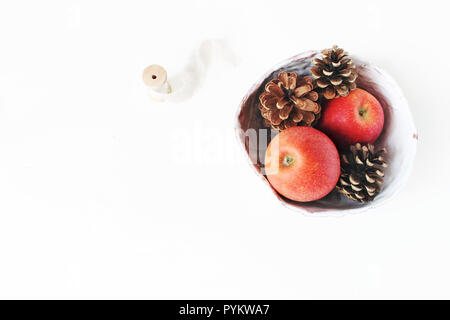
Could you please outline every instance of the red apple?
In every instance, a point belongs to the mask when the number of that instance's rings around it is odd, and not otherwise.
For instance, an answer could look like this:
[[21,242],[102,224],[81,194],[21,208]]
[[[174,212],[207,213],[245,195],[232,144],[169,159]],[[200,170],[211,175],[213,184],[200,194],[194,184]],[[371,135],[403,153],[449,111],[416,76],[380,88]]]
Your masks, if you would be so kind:
[[345,148],[358,142],[363,143],[374,143],[382,131],[384,123],[384,113],[380,102],[370,93],[362,89],[356,88],[349,93],[346,97],[340,97],[329,101],[322,112],[321,118],[317,127],[327,134],[336,144],[339,148]]
[[332,141],[323,133],[313,128],[296,126],[285,130],[278,134],[270,143],[265,155],[265,166],[267,178],[274,189],[287,198],[297,201],[304,202],[316,200],[321,198],[328,194],[335,186],[340,175],[340,164],[339,155],[336,147]]

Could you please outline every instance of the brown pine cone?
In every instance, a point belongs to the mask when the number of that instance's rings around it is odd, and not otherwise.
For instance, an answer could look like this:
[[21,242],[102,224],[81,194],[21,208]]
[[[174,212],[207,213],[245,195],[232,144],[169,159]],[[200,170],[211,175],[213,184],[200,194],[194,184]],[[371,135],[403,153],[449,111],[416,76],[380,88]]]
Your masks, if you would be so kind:
[[332,49],[327,49],[322,51],[322,59],[315,58],[312,62],[315,66],[311,67],[311,72],[321,95],[327,99],[332,99],[341,96],[347,96],[351,90],[355,89],[356,85],[355,81],[357,77],[354,65],[351,58],[347,57],[348,53],[334,45]]
[[313,91],[314,87],[313,81],[310,76],[300,77],[291,72],[280,72],[278,77],[268,82],[265,87],[265,91],[259,97],[260,103],[258,106],[264,119],[264,125],[280,131],[297,125],[304,126],[312,126],[320,117],[321,108],[317,101],[319,97],[318,93]]
[[362,146],[360,143],[350,146],[349,152],[341,154],[341,175],[336,188],[341,193],[349,199],[363,203],[373,200],[380,191],[380,187],[383,182],[384,173],[383,170],[387,165],[382,156],[386,151],[385,147],[375,153],[374,146],[370,144]]

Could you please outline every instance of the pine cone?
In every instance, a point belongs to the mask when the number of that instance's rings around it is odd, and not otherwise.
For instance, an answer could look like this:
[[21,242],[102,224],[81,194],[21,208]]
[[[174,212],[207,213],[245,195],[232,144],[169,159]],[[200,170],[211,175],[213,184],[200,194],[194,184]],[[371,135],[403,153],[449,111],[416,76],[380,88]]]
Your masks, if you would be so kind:
[[266,84],[265,90],[259,97],[260,103],[259,108],[264,119],[264,125],[280,131],[297,125],[304,126],[312,126],[320,117],[321,108],[317,101],[319,97],[318,93],[313,91],[314,87],[313,81],[310,76],[300,77],[291,72],[280,72],[279,76]]
[[383,182],[384,173],[383,170],[387,165],[382,156],[387,150],[384,148],[376,152],[374,150],[374,146],[370,144],[362,146],[358,142],[355,146],[352,145],[349,152],[341,154],[341,175],[336,188],[341,193],[349,199],[363,203],[373,200],[376,195],[380,192],[380,186]]
[[322,51],[322,59],[315,58],[312,62],[315,66],[311,68],[311,73],[323,97],[327,99],[332,99],[341,96],[347,96],[351,90],[355,89],[356,85],[355,81],[357,77],[357,74],[355,70],[355,66],[352,61],[348,56],[348,53],[334,45],[332,49],[327,49]]

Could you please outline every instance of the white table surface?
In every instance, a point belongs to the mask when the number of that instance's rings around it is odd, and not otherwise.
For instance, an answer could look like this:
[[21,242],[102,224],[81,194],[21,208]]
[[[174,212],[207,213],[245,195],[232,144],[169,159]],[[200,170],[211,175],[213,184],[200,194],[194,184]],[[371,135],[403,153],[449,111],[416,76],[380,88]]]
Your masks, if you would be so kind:
[[[10,1],[0,3],[0,298],[352,298],[450,298],[450,212],[448,208],[450,171],[449,79],[448,4],[443,1],[320,1],[103,1]],[[408,99],[419,131],[418,153],[410,182],[394,200],[368,213],[340,218],[309,218],[282,207],[270,191],[248,167],[233,134],[235,109],[251,84],[275,63],[302,51],[327,47],[335,43],[387,70],[398,81]],[[178,104],[158,104],[148,100],[140,73],[149,64],[160,63],[170,74],[185,64],[191,51],[204,39],[225,39],[234,51],[238,62],[235,68],[218,68],[208,74],[204,85],[191,100]]]

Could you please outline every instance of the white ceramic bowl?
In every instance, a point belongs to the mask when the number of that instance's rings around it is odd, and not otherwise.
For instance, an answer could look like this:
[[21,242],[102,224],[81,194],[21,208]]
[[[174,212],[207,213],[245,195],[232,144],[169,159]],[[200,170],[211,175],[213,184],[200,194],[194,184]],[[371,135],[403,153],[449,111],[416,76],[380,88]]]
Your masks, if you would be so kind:
[[251,165],[256,172],[273,192],[280,202],[290,208],[308,215],[319,216],[336,216],[351,213],[359,213],[378,206],[395,196],[406,183],[412,168],[416,150],[418,135],[407,101],[402,91],[392,77],[383,70],[355,56],[351,56],[355,64],[358,75],[357,86],[373,94],[380,102],[383,108],[385,116],[385,125],[382,133],[375,143],[376,148],[386,147],[388,151],[386,158],[389,166],[385,171],[385,176],[381,191],[372,202],[361,204],[348,199],[334,191],[324,198],[316,201],[305,203],[292,201],[282,196],[272,188],[264,174],[264,155],[267,143],[250,144],[248,138],[252,133],[264,129],[257,105],[259,95],[263,90],[265,84],[278,75],[279,71],[291,71],[303,76],[310,75],[309,71],[312,59],[320,55],[320,51],[309,51],[290,58],[277,65],[257,81],[250,89],[240,104],[236,117],[236,131],[237,137]]

